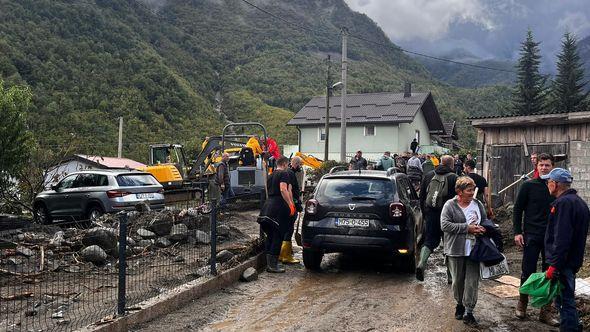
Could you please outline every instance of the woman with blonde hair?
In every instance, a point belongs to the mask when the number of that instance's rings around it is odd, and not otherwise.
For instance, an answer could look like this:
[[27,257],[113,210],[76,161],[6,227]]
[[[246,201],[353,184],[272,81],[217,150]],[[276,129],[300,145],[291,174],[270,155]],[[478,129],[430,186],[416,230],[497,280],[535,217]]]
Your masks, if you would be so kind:
[[444,252],[448,259],[448,265],[452,278],[452,286],[454,297],[457,302],[455,314],[456,319],[461,320],[470,325],[477,324],[473,314],[477,300],[480,275],[479,268],[479,263],[468,259],[476,241],[476,236],[485,233],[485,228],[480,225],[486,215],[483,204],[474,198],[476,185],[470,177],[462,176],[457,179],[455,187],[456,195],[453,199],[447,201],[443,207],[441,215],[441,229],[444,234]]

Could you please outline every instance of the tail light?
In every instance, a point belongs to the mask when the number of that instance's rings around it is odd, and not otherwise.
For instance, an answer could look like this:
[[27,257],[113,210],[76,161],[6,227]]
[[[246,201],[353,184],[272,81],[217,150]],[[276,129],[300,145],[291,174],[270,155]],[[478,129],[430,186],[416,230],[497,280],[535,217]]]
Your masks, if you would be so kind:
[[123,197],[127,195],[128,195],[132,194],[129,192],[114,190],[110,190],[106,192],[108,193],[107,194],[108,198],[116,198]]
[[318,204],[317,200],[313,199],[309,199],[306,204],[306,208],[305,211],[307,214],[314,215],[317,213],[317,208]]
[[391,203],[389,207],[389,214],[390,218],[395,219],[405,218],[406,216],[406,207],[401,203],[397,202],[395,203]]

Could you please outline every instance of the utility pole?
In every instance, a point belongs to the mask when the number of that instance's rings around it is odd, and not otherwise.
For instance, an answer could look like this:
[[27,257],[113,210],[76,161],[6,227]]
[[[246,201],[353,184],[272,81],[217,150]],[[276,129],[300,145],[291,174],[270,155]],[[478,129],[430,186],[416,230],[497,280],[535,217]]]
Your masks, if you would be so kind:
[[123,117],[119,117],[119,127],[118,146],[118,158],[122,158],[122,150],[123,132]]
[[332,90],[331,85],[331,62],[330,55],[328,55],[327,60],[327,70],[326,93],[326,104],[325,127],[325,142],[324,161],[329,160],[329,122],[330,98]]
[[347,83],[346,79],[347,77],[347,44],[348,30],[346,27],[342,27],[341,31],[342,41],[342,80],[341,103],[341,141],[340,158],[342,163],[346,162],[346,105]]

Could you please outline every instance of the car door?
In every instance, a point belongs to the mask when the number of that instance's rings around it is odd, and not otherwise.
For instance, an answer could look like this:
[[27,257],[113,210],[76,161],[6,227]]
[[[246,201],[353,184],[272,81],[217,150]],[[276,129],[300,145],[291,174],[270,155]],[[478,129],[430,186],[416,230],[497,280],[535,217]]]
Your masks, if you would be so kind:
[[90,193],[95,190],[97,178],[95,174],[89,173],[83,173],[78,175],[74,182],[73,189],[70,194],[71,211],[70,215],[82,218],[86,213],[86,209],[87,203],[90,197]]
[[67,176],[58,183],[55,189],[45,200],[49,212],[53,217],[69,216],[71,209],[69,198],[73,190],[74,182],[78,175],[76,173],[71,175]]
[[421,240],[424,224],[422,214],[420,207],[419,197],[414,188],[409,178],[404,177],[400,179],[404,184],[404,189],[407,194],[407,198],[408,202],[407,205],[409,205],[412,211],[414,217],[414,221],[416,226],[417,234],[416,234],[418,241],[422,241]]

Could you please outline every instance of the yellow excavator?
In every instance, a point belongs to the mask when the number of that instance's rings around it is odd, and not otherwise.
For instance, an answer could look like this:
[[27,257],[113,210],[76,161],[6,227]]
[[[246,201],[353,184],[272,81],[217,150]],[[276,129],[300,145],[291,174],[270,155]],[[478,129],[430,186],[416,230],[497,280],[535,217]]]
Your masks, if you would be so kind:
[[167,202],[183,201],[196,198],[197,194],[203,196],[209,182],[209,178],[215,174],[215,165],[221,161],[221,156],[225,152],[230,154],[230,178],[232,182],[232,188],[237,195],[244,194],[255,194],[264,189],[262,172],[263,168],[261,160],[263,152],[259,140],[252,135],[236,135],[226,134],[228,128],[235,126],[258,126],[262,128],[264,142],[266,139],[266,129],[260,123],[237,123],[228,125],[224,128],[222,136],[207,137],[202,144],[202,149],[193,161],[188,162],[182,144],[155,144],[149,146],[149,165],[140,170],[151,173],[164,187]]

